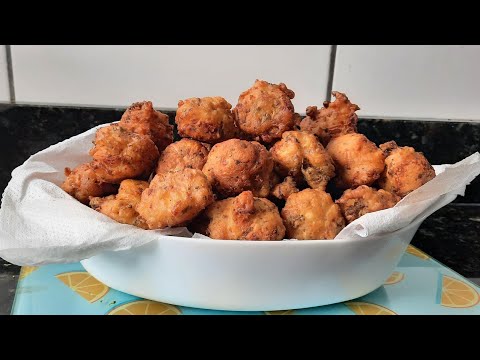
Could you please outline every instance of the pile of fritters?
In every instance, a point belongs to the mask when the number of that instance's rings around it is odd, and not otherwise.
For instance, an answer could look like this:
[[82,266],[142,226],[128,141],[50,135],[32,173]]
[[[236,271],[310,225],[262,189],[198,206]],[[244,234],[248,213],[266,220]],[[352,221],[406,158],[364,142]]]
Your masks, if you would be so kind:
[[[179,101],[175,120],[181,140],[173,143],[173,129],[167,115],[155,110],[149,101],[135,103],[126,110],[119,123],[98,129],[90,154],[93,161],[65,171],[66,178],[61,188],[81,202],[118,222],[148,229],[184,226],[215,239],[233,240],[332,239],[349,223],[368,213],[393,207],[400,199],[435,177],[435,171],[423,155],[410,147],[400,147],[393,141],[378,146],[362,134],[357,133],[357,105],[351,103],[345,94],[333,91],[334,102],[323,102],[323,107],[309,106],[304,119],[295,112],[291,100],[296,95],[284,84],[272,84],[258,79],[252,87],[241,94],[234,109],[223,97],[191,98]],[[343,192],[335,201],[327,190],[335,194],[339,191]]]

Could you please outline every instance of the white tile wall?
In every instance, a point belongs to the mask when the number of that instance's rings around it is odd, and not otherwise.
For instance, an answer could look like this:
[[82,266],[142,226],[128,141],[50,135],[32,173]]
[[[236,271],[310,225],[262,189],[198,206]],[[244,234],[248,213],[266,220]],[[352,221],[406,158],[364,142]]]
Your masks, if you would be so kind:
[[10,100],[9,88],[7,68],[6,55],[6,50],[5,45],[0,45],[0,102],[9,102]]
[[285,82],[297,95],[293,103],[298,111],[303,113],[308,105],[321,104],[325,97],[328,77],[330,46],[319,46],[12,46],[12,55],[16,102],[56,103],[98,105],[127,105],[135,101],[151,99],[157,107],[176,108],[179,98],[221,95],[235,106],[240,93],[250,87],[257,77],[272,82]]
[[480,46],[338,46],[334,76],[333,89],[346,92],[352,101],[361,107],[359,114],[378,116],[440,118],[480,120]]

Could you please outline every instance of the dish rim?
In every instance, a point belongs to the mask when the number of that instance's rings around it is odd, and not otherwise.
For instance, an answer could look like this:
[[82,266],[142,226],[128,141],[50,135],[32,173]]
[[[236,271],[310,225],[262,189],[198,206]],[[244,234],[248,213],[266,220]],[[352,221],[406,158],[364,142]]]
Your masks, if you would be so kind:
[[[188,243],[205,244],[209,243],[213,244],[231,246],[312,246],[327,246],[327,244],[345,244],[363,241],[373,241],[386,238],[407,231],[416,226],[419,226],[424,219],[420,218],[411,222],[410,224],[400,229],[391,232],[379,234],[369,235],[360,239],[347,238],[335,239],[298,240],[272,240],[268,241],[236,240],[212,239],[186,237],[171,235],[160,235],[163,237],[152,241],[163,241],[164,236],[170,240],[180,241]],[[135,249],[133,247],[127,250]],[[146,230],[149,231],[157,231],[155,230]],[[232,245],[226,245],[227,243]],[[318,245],[320,244],[326,244],[324,245]]]

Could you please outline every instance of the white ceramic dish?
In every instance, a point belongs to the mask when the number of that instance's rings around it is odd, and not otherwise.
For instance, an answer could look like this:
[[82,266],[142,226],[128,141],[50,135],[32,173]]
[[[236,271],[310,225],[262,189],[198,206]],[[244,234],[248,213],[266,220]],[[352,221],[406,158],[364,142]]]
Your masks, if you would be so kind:
[[184,306],[212,309],[239,311],[269,311],[319,306],[353,299],[364,295],[380,287],[393,271],[424,218],[422,217],[401,230],[381,236],[370,237],[360,240],[326,240],[263,242],[213,240],[167,236],[137,248],[124,251],[108,251],[81,262],[89,273],[112,288],[144,298]]

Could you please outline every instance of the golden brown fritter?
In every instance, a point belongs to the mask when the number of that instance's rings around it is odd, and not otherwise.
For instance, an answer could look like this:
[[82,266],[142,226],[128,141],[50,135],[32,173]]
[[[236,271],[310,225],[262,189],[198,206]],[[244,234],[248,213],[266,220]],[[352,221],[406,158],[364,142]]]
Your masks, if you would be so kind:
[[102,196],[112,193],[116,191],[116,186],[102,181],[98,178],[90,163],[78,165],[75,169],[65,168],[65,174],[66,178],[61,186],[63,190],[81,202],[87,204],[89,200],[89,197]]
[[236,197],[215,202],[207,208],[204,214],[207,220],[207,224],[205,234],[213,239],[234,240],[283,240],[285,233],[285,227],[276,206],[267,199],[254,197],[251,191],[245,191]]
[[293,118],[294,126],[293,130],[300,130],[300,125],[302,120],[302,116],[300,114],[296,113],[295,112]]
[[356,133],[350,133],[333,138],[329,143],[326,149],[332,158],[334,162],[337,175],[334,180],[337,187],[341,189],[353,188],[362,185],[371,185],[379,178],[384,169],[384,157],[383,153],[374,143],[367,139],[364,135]]
[[429,162],[421,152],[416,152],[414,148],[410,147],[398,147],[394,140],[380,145],[386,156],[385,163],[385,170],[378,182],[381,188],[402,197],[415,190],[435,177],[435,171]]
[[275,171],[284,176],[291,176],[298,182],[303,182],[304,178],[310,187],[325,190],[327,184],[331,178],[335,176],[335,170],[332,159],[319,141],[313,134],[301,131],[288,131],[283,133],[281,140],[274,144],[270,151],[275,164]]
[[205,145],[197,141],[189,139],[181,139],[181,140],[173,143],[166,148],[161,155],[157,167],[156,172],[159,173],[170,171],[178,171],[187,168],[202,170],[206,162],[209,151]]
[[365,214],[393,207],[401,199],[396,195],[381,189],[377,190],[366,185],[362,185],[354,189],[349,189],[344,192],[340,199],[335,202],[339,205],[343,215],[348,223],[352,222]]
[[175,119],[179,135],[183,137],[191,138],[196,140],[213,144],[233,138],[237,132],[232,111],[231,110],[232,106],[223,97],[205,97],[203,98],[191,98],[179,101]]
[[180,171],[172,171],[155,175],[149,186],[142,194],[141,200],[137,207],[138,214],[144,218],[150,229],[159,229],[167,227],[183,226],[196,217],[202,210],[213,202],[214,196],[209,183],[205,175],[200,170],[187,168]]
[[124,129],[116,124],[101,128],[97,131],[94,142],[95,146],[90,150],[90,154],[94,159],[92,166],[98,178],[105,182],[114,183],[120,183],[122,180],[144,176],[148,177],[152,171],[156,161],[158,160],[159,154],[157,148],[151,139],[147,136],[137,134]]
[[291,194],[288,198],[281,214],[285,224],[288,238],[301,240],[332,239],[342,230],[345,225],[345,221],[338,205],[334,203],[330,195],[324,191],[319,189],[306,189],[297,193]]
[[355,112],[360,109],[356,104],[352,104],[346,95],[333,90],[332,94],[337,99],[333,102],[324,101],[324,107],[319,110],[316,106],[311,106],[306,109],[307,116],[300,122],[300,130],[311,132],[320,138],[321,142],[325,145],[333,138],[346,134],[356,132],[356,127],[358,118]]
[[241,94],[239,98],[238,103],[234,109],[235,119],[237,126],[244,132],[251,135],[255,140],[262,141],[266,143],[270,143],[281,137],[283,132],[293,129],[295,120],[294,113],[294,108],[291,99],[295,96],[294,92],[288,89],[285,84],[281,83],[277,85],[260,80],[256,80],[253,86]]
[[265,147],[257,142],[252,142],[236,139],[231,139],[214,145],[208,155],[203,171],[215,190],[224,197],[234,196],[239,194],[244,191],[251,190],[254,196],[261,197],[267,197],[270,191],[272,174],[274,164],[271,155]]
[[292,177],[289,176],[285,178],[283,182],[276,184],[273,188],[271,192],[271,195],[277,198],[282,200],[286,200],[291,194],[299,192],[299,189],[298,189],[294,180]]
[[148,182],[128,179],[122,181],[119,188],[118,194],[105,197],[94,197],[90,199],[90,205],[94,210],[98,211],[120,223],[133,225],[144,229],[148,229],[148,227],[142,217],[141,218],[136,210],[136,207],[140,201],[142,192],[149,186]]
[[169,124],[169,120],[168,115],[162,113],[154,109],[151,101],[133,103],[123,114],[119,124],[122,128],[141,135],[148,135],[157,147],[160,152],[173,142],[173,126]]

